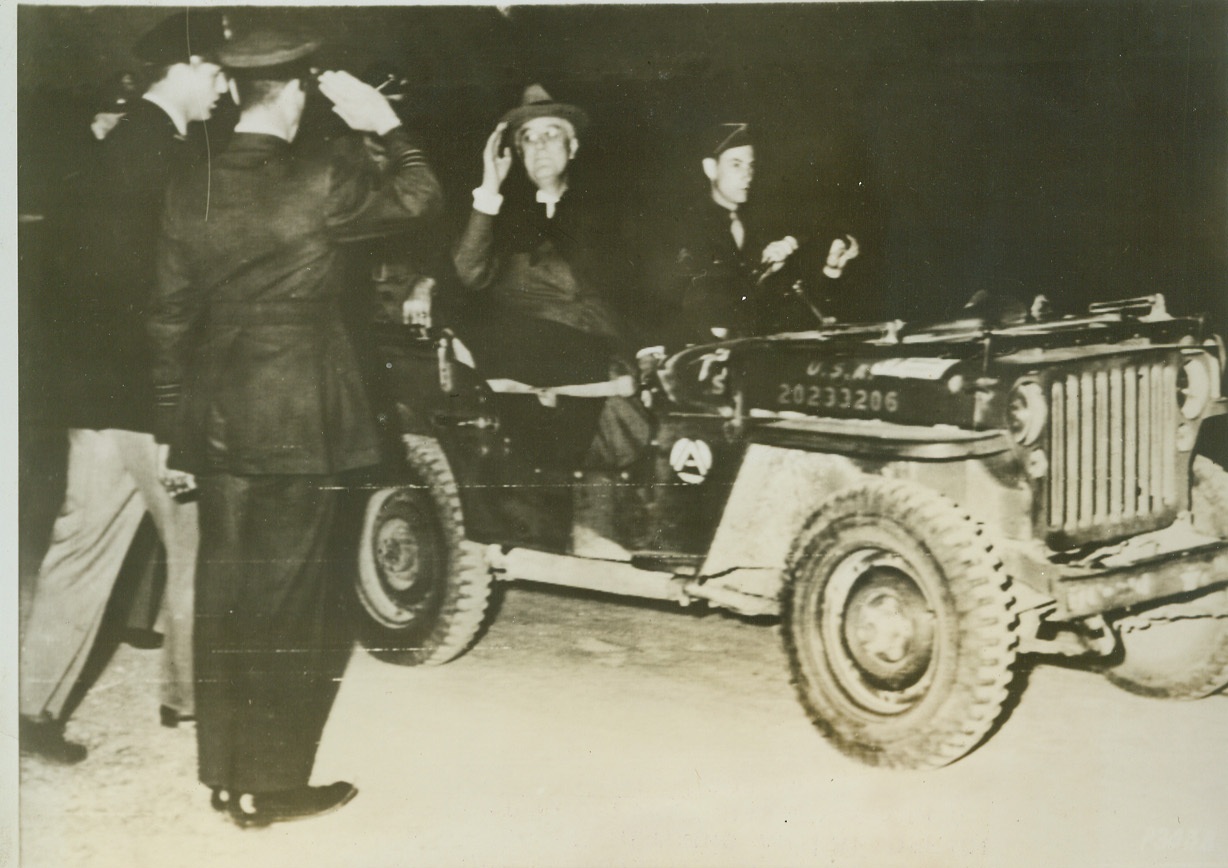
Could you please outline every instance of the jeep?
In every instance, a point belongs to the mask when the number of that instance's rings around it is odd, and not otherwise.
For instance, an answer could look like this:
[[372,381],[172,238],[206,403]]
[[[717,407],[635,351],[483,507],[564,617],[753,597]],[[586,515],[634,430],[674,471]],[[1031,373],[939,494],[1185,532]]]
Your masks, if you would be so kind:
[[[451,332],[396,325],[381,327],[378,348],[385,402],[381,420],[400,456],[394,475],[371,496],[365,512],[356,583],[367,647],[379,658],[409,665],[441,664],[462,654],[480,634],[495,581],[528,581],[714,608],[778,622],[799,702],[819,730],[842,752],[877,767],[930,768],[956,762],[993,734],[1022,679],[1015,676],[1027,655],[1077,657],[1125,690],[1156,697],[1199,698],[1228,684],[1228,475],[1196,450],[1202,423],[1227,409],[1221,390],[1225,346],[1198,318],[1170,316],[1159,295],[1092,305],[1085,315],[992,324],[978,318],[935,325],[825,323],[810,331],[723,341],[642,357],[641,375],[549,389],[484,378]],[[592,412],[618,401],[636,402],[646,423],[633,453],[596,467],[582,444],[568,443],[567,412]]]

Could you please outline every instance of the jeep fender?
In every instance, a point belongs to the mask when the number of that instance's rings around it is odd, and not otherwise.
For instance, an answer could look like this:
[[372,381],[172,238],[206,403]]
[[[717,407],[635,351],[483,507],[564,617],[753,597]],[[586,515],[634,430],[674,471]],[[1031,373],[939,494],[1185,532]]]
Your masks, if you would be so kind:
[[[977,487],[980,497],[995,491],[1013,502],[988,512],[1024,516],[1030,513],[1030,491],[1001,478],[1002,468],[988,469],[1001,461],[1010,448],[1009,438],[1001,431],[975,432],[952,428],[907,426],[873,422],[802,419],[768,423],[748,431],[749,445],[700,573],[711,588],[725,588],[757,597],[776,599],[788,553],[804,523],[828,498],[869,474],[914,479],[966,504],[969,487]],[[1027,536],[1030,527],[1012,527],[1009,535]]]
[[850,457],[829,453],[807,452],[752,442],[746,452],[701,571],[701,576],[710,577],[706,584],[711,587],[727,588],[756,597],[776,599],[787,555],[801,527],[823,500],[862,477],[867,471]]

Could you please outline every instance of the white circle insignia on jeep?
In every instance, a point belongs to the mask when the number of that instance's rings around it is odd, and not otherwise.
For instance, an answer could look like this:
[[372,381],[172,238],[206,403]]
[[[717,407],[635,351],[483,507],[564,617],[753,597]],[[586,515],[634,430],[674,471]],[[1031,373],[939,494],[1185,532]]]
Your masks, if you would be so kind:
[[713,458],[710,446],[705,441],[682,438],[674,443],[670,453],[670,463],[678,478],[689,484],[698,484],[703,482],[712,466]]

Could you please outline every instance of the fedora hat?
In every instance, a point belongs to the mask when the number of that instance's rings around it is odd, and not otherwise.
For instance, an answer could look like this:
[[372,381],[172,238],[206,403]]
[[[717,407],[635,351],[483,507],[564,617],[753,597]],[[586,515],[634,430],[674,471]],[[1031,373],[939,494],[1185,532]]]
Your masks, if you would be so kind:
[[512,134],[530,120],[542,117],[553,117],[568,121],[578,134],[589,122],[587,114],[581,109],[571,104],[555,101],[540,84],[531,84],[524,91],[521,104],[510,110],[502,117],[501,122],[506,122]]

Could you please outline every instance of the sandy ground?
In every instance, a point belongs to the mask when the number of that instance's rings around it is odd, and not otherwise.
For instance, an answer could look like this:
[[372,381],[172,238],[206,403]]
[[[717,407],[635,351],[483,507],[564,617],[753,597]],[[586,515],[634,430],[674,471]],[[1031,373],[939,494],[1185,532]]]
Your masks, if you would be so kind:
[[1027,691],[1000,732],[980,750],[945,770],[925,774],[868,769],[836,753],[810,726],[792,695],[775,627],[715,613],[702,614],[512,587],[487,637],[467,656],[443,667],[397,668],[357,650],[346,676],[317,761],[316,780],[351,779],[362,791],[353,803],[330,817],[254,831],[239,830],[207,808],[207,791],[195,782],[193,726],[164,730],[156,722],[157,652],[121,647],[76,713],[68,734],[90,745],[91,757],[77,768],[53,768],[22,759],[22,866],[32,868],[183,868],[262,866],[401,868],[405,866],[972,866],[1228,866],[1228,746],[1228,704],[1222,694],[1196,703],[1150,701],[1121,692],[1092,673],[1042,666],[1031,673]]

